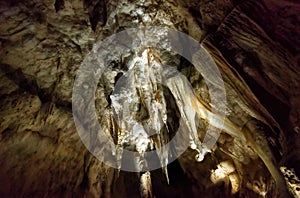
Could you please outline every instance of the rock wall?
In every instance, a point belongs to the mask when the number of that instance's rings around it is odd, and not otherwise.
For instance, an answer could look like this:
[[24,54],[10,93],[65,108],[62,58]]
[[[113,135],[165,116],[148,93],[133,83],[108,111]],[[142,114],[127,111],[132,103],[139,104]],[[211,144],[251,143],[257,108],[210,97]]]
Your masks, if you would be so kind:
[[[279,2],[274,0],[252,1],[220,0],[208,1],[202,0],[197,2],[189,0],[148,1],[80,0],[42,0],[25,1],[11,0],[0,2],[0,179],[0,195],[4,197],[31,196],[37,197],[42,196],[132,197],[140,196],[140,176],[135,173],[120,172],[104,165],[91,155],[81,142],[76,130],[72,114],[72,90],[76,73],[83,59],[96,42],[124,29],[141,25],[150,25],[165,26],[187,33],[202,44],[214,58],[222,74],[226,87],[228,103],[227,114],[228,128],[234,126],[239,129],[237,133],[246,138],[246,142],[235,136],[232,131],[224,129],[213,151],[200,163],[195,160],[196,151],[189,149],[175,162],[168,166],[170,185],[160,170],[151,171],[152,194],[157,197],[167,196],[214,197],[227,196],[254,197],[261,196],[276,197],[278,192],[282,197],[286,197],[286,191],[278,187],[289,188],[292,195],[299,196],[299,181],[278,169],[283,166],[295,170],[295,175],[299,175],[300,129],[299,44],[300,4],[295,1],[286,0]],[[205,104],[209,103],[203,77],[186,61],[170,55],[158,54],[162,61],[176,60],[171,63],[187,77],[193,86],[199,100]],[[108,89],[113,80],[108,77],[103,79],[99,93],[99,113],[108,108],[110,91]],[[203,119],[203,125],[199,126],[199,136],[203,138],[201,132],[210,120]],[[120,70],[127,70],[120,65]]]

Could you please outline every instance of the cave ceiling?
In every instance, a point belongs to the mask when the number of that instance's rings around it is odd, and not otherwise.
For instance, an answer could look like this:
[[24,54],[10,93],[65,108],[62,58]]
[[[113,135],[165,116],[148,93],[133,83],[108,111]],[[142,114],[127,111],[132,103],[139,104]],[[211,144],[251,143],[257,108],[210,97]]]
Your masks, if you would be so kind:
[[[0,197],[7,197],[162,197],[300,197],[300,86],[300,3],[292,0],[240,0],[185,0],[35,0],[29,1],[10,0],[0,1]],[[88,90],[92,89],[78,77],[78,71],[88,72],[83,65],[99,53],[115,55],[113,45],[97,49],[96,44],[119,32],[132,28],[149,26],[162,27],[184,33],[197,42],[212,59],[222,80],[221,85],[199,71],[187,56],[161,49],[149,48],[140,50],[132,49],[113,59],[100,76],[94,88],[94,100],[90,101],[82,95],[74,95],[77,84]],[[160,168],[147,171],[147,162],[142,157],[146,151],[161,148],[173,138],[181,125],[191,135],[174,140],[176,146],[188,141],[189,147],[172,162],[166,161],[173,151],[164,150],[157,154]],[[113,153],[102,145],[104,138],[100,133],[88,133],[88,147],[79,131],[89,131],[93,120],[98,120],[105,134],[119,148],[121,153]],[[146,167],[134,172],[122,170],[122,160],[125,150],[135,151],[141,157],[141,166]],[[223,87],[227,98],[217,95],[217,103],[213,104],[208,84]],[[111,167],[95,157],[93,152],[97,152],[104,158],[108,155],[117,155],[118,167]],[[137,35],[133,32],[120,43],[134,43]],[[91,105],[97,110],[93,119],[85,116]],[[223,117],[212,109],[224,108]],[[154,131],[157,135],[147,136],[149,131]],[[211,125],[211,134],[204,134]],[[216,93],[218,88],[212,88]]]

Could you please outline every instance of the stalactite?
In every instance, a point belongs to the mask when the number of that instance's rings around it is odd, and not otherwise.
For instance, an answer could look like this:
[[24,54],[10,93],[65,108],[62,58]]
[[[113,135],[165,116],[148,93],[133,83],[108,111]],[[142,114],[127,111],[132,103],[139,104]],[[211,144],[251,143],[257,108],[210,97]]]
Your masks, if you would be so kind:
[[148,170],[147,172],[143,173],[140,178],[140,185],[141,197],[144,198],[151,198],[153,197],[151,180],[151,174]]
[[[298,159],[297,152],[299,135],[294,133],[299,131],[299,80],[296,51],[300,49],[298,44],[297,13],[299,7],[297,3],[285,0],[279,3],[272,1],[219,1],[169,0],[165,1],[147,0],[88,0],[80,1],[62,0],[48,1],[36,0],[28,1],[13,0],[1,2],[0,62],[0,126],[1,182],[0,196],[69,196],[73,193],[79,196],[107,197],[112,195],[112,186],[120,184],[113,180],[122,179],[122,168],[126,151],[134,151],[137,157],[133,163],[141,177],[134,181],[140,185],[140,194],[144,197],[154,197],[151,180],[156,175],[144,170],[150,165],[146,158],[146,152],[155,150],[163,177],[158,180],[170,184],[163,190],[174,187],[172,164],[168,166],[173,150],[166,146],[180,126],[189,134],[187,141],[190,147],[177,162],[184,171],[184,179],[191,179],[191,192],[219,190],[219,181],[225,181],[226,192],[247,197],[244,193],[251,191],[250,195],[270,197],[279,189],[281,197],[288,197],[286,186],[294,197],[299,197],[299,179],[296,174]],[[220,70],[228,96],[227,113],[225,118],[212,110],[208,91],[205,87],[205,75],[193,73],[193,66],[177,60],[179,55],[161,53],[151,48],[126,52],[107,69],[99,83],[96,94],[97,112],[104,134],[88,130],[91,124],[90,119],[82,118],[82,124],[76,131],[89,131],[85,135],[88,142],[85,148],[76,132],[72,116],[72,92],[76,71],[94,43],[105,40],[108,36],[127,28],[152,25],[167,27],[187,33],[201,43],[213,57]],[[101,162],[107,155],[116,160],[116,173]],[[73,103],[86,111],[90,108],[90,100],[82,100]],[[100,154],[99,161],[86,151],[87,145],[92,145],[89,149]],[[212,131],[205,131],[208,125],[222,131],[221,138]],[[104,135],[117,147],[113,150],[105,146]],[[81,84],[87,92],[91,89],[89,83]],[[217,141],[212,149],[208,137]],[[111,54],[111,45],[101,51]],[[177,62],[167,67],[164,62]],[[208,183],[204,175],[210,172]],[[260,167],[252,166],[253,162],[258,163]],[[74,117],[83,112],[75,111]],[[205,132],[209,133],[202,139]],[[165,44],[163,39],[159,44]]]

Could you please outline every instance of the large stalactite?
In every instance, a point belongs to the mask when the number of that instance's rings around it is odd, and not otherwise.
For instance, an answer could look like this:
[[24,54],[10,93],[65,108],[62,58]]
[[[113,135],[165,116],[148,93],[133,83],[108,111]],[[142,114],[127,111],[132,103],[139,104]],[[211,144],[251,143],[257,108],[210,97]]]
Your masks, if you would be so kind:
[[[25,1],[12,0],[0,2],[0,197],[18,196],[51,197],[55,196],[120,197],[161,197],[165,196],[184,197],[300,197],[299,165],[300,161],[300,109],[299,44],[300,4],[289,0],[238,1],[234,0],[193,1],[173,0],[162,1],[150,0],[71,0],[41,0]],[[90,101],[72,101],[72,93],[77,71],[94,44],[122,30],[144,26],[165,27],[186,33],[202,45],[213,58],[223,79],[226,92],[226,115],[225,119],[212,110],[211,98],[207,85],[207,79],[185,58],[175,53],[151,48],[124,53],[110,64],[102,75],[96,88],[94,105],[104,131],[121,150],[113,155],[118,155],[119,170],[105,165],[91,154],[83,144],[77,132],[72,111],[76,105],[86,109]],[[178,159],[169,164],[166,160],[172,151],[163,149],[159,154],[161,169],[136,173],[122,171],[122,149],[136,151],[140,156],[140,168],[147,166],[147,161],[142,158],[146,151],[162,147],[173,138],[181,124],[190,135],[187,139],[189,147]],[[209,142],[204,136],[209,125],[213,128],[209,137],[217,141],[213,147],[206,148]],[[99,134],[91,134],[89,141],[97,144],[103,140]],[[82,130],[86,130],[91,123],[88,119],[82,121]],[[103,154],[112,155],[109,150],[102,149]],[[220,136],[213,134],[214,130],[221,130]],[[149,131],[155,135],[147,137]],[[107,46],[108,53],[113,51]]]

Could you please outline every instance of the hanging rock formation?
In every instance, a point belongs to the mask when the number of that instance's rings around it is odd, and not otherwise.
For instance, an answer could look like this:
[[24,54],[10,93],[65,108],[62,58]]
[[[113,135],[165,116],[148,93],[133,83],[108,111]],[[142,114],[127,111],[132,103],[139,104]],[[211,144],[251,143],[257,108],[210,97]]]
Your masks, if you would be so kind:
[[[300,159],[300,55],[300,14],[300,4],[295,1],[285,0],[280,2],[273,0],[254,1],[216,0],[211,1],[175,0],[160,1],[152,0],[54,0],[39,0],[25,1],[11,0],[0,2],[0,193],[1,197],[39,196],[52,197],[56,196],[95,197],[161,197],[165,196],[186,197],[300,197],[299,169]],[[126,53],[110,64],[103,74],[97,86],[94,104],[103,129],[120,149],[120,169],[122,165],[122,149],[137,151],[141,158],[141,167],[147,166],[147,161],[142,158],[146,151],[161,148],[175,136],[181,122],[189,133],[189,148],[176,160],[167,166],[171,150],[163,150],[159,153],[162,169],[132,173],[112,168],[102,163],[87,150],[77,133],[72,112],[72,92],[77,71],[94,44],[117,32],[130,28],[150,25],[170,28],[188,34],[202,45],[213,58],[221,73],[226,91],[226,115],[224,121],[213,109],[206,79],[195,67],[184,58],[176,54],[156,49]],[[91,140],[100,143],[102,138],[92,133]],[[210,136],[204,136],[209,125],[212,129]],[[211,141],[217,141],[213,147],[207,148]],[[171,73],[178,73],[172,80]],[[216,135],[219,128],[221,135]],[[124,93],[121,88],[128,89]]]

